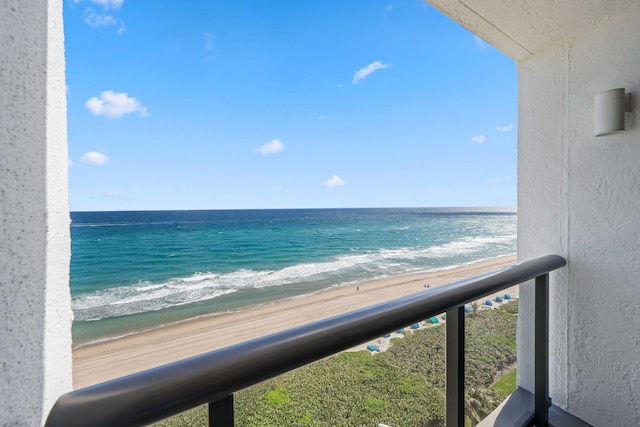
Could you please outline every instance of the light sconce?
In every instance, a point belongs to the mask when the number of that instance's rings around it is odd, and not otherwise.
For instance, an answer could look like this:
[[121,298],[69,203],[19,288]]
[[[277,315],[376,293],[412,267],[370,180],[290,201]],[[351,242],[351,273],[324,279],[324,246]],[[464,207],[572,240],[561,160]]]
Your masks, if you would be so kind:
[[631,112],[630,98],[630,94],[625,92],[625,88],[617,88],[597,94],[594,98],[594,133],[596,137],[608,135],[615,133],[625,131],[625,112]]

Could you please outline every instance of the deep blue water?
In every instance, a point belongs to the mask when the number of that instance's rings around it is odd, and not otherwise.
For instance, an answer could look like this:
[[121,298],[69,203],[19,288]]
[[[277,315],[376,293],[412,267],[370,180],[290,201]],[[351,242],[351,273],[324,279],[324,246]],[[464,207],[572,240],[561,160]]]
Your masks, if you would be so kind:
[[514,209],[494,208],[407,208],[399,209],[228,210],[220,211],[73,212],[71,229],[72,239],[71,284],[74,315],[74,340],[77,344],[209,313],[225,311],[317,291],[321,289],[401,274],[444,269],[516,252],[516,214]]

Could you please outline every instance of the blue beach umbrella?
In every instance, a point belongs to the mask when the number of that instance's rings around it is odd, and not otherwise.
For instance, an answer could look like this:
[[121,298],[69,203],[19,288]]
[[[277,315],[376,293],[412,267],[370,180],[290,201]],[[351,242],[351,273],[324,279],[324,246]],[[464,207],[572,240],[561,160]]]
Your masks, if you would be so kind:
[[504,296],[504,299],[508,299],[507,300],[512,298],[510,294],[508,293],[507,292]]
[[420,327],[419,323],[415,323],[411,325],[410,328],[413,329],[419,329]]
[[465,305],[465,309],[464,307],[465,313],[470,313],[472,310],[470,306],[469,305]]
[[495,299],[496,302],[503,302],[503,298],[501,296],[497,296]]
[[485,302],[485,305],[490,306],[494,305],[493,304],[491,300],[487,299]]

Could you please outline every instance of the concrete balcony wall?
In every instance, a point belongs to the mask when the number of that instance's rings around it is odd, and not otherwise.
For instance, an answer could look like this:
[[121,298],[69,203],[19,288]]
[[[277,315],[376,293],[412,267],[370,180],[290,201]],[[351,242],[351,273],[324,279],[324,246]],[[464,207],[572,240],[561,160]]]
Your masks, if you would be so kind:
[[49,410],[59,395],[71,389],[71,312],[69,286],[69,268],[70,250],[67,171],[68,166],[62,0],[2,0],[0,4],[0,425],[33,426],[42,425]]
[[[582,35],[563,39],[551,47],[518,63],[519,91],[518,210],[519,214],[518,251],[521,260],[549,253],[556,253],[567,257],[568,267],[553,276],[550,297],[550,393],[554,403],[593,425],[640,425],[640,290],[640,42],[640,13],[636,8],[605,24],[585,28]],[[593,136],[593,98],[597,93],[622,86],[633,93],[634,112],[627,115],[627,132],[598,138]],[[533,320],[531,306],[534,292],[528,284],[521,290],[521,312],[519,320],[518,385],[533,390],[532,328]]]

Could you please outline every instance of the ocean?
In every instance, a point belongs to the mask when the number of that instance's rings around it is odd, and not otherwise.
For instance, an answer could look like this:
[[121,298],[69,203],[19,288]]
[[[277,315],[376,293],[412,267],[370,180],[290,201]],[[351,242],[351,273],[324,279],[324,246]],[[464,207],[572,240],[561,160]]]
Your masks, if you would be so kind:
[[319,209],[101,212],[71,212],[72,252],[70,278],[74,317],[73,339],[76,346],[207,314],[224,312],[315,292],[331,287],[360,283],[368,280],[404,274],[442,270],[516,253],[516,208],[385,208],[381,209]]

